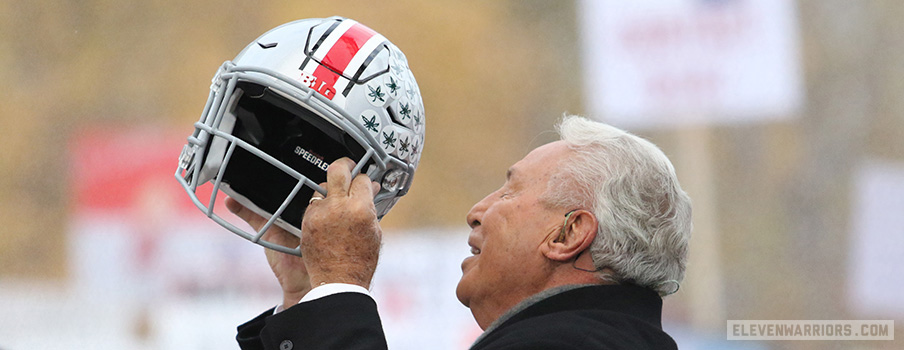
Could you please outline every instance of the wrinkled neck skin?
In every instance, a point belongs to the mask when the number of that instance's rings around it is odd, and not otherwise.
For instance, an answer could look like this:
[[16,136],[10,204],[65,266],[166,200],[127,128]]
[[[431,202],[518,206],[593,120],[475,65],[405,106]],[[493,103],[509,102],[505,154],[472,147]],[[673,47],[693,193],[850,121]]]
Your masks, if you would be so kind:
[[540,283],[526,284],[518,290],[512,290],[500,291],[499,297],[493,305],[470,305],[471,311],[480,328],[488,332],[492,325],[501,324],[503,318],[507,319],[511,315],[536,302],[552,295],[583,286],[594,285],[612,284],[611,282],[601,279],[597,273],[578,270],[572,266],[573,261],[565,262],[554,262],[550,261],[544,272],[545,278],[540,279]]

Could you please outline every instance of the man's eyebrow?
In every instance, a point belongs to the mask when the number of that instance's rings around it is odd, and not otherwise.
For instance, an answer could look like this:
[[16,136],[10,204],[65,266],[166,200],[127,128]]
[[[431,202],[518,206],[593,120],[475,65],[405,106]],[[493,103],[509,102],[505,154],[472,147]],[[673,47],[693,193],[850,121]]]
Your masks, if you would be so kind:
[[510,180],[514,172],[514,168],[509,168],[506,173],[506,180]]

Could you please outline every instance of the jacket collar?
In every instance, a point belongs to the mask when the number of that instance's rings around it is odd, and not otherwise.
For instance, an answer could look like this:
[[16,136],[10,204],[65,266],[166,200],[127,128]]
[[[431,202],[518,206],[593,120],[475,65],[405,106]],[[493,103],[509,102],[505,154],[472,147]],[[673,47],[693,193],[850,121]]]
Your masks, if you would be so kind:
[[490,333],[522,320],[555,312],[571,310],[602,310],[622,313],[639,319],[661,329],[662,299],[657,293],[650,289],[630,284],[620,285],[572,285],[562,286],[545,290],[526,299],[510,309],[488,327],[485,332],[478,337],[473,344],[476,345]]

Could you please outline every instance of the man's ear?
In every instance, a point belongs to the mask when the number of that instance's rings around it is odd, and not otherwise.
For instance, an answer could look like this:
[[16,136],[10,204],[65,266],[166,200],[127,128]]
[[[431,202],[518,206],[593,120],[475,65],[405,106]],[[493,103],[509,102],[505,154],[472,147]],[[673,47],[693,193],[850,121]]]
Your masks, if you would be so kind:
[[549,260],[564,262],[572,260],[581,252],[589,248],[597,234],[598,227],[598,223],[595,217],[591,212],[584,210],[575,210],[571,214],[566,216],[563,226],[558,234],[549,236],[545,242],[546,248],[544,254]]

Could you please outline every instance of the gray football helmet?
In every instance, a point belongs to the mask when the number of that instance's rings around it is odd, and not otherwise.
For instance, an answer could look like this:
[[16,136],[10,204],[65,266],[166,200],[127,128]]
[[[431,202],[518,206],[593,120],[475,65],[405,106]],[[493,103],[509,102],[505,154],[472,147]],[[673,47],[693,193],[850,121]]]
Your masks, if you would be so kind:
[[[248,45],[234,60],[225,62],[213,78],[208,100],[194,131],[183,148],[175,176],[199,209],[216,222],[244,238],[268,248],[300,256],[300,247],[287,247],[262,239],[263,233],[275,224],[300,237],[302,216],[314,191],[327,194],[319,184],[325,182],[327,165],[343,156],[357,161],[352,174],[363,173],[382,186],[374,200],[378,216],[382,218],[409,189],[422,152],[425,133],[425,115],[421,94],[404,54],[380,34],[351,19],[334,17],[325,19],[308,19],[291,22],[270,30]],[[257,233],[239,228],[213,212],[221,191],[269,220]],[[205,190],[198,189],[206,183],[213,184]]]

